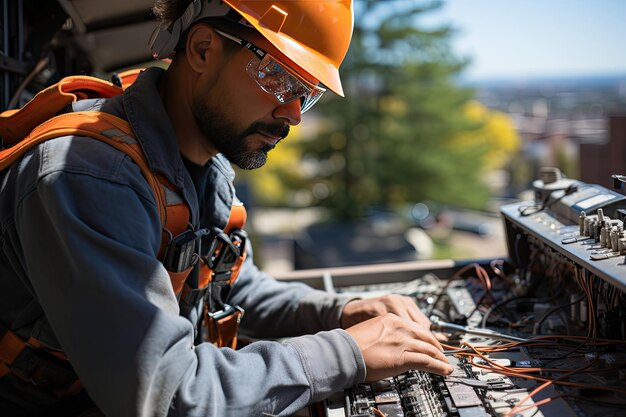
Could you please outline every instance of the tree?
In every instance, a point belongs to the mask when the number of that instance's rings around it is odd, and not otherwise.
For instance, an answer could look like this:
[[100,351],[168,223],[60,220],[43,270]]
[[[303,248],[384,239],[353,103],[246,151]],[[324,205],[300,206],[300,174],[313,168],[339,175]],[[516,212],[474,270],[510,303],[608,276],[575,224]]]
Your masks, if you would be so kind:
[[308,206],[312,204],[330,208],[335,218],[357,218],[373,207],[391,207],[425,200],[481,209],[491,194],[483,182],[485,170],[502,167],[519,146],[519,139],[512,122],[505,114],[487,109],[473,99],[473,90],[457,86],[454,80],[468,62],[451,55],[449,41],[454,32],[449,26],[426,30],[420,28],[420,17],[440,7],[440,2],[423,4],[412,1],[361,2],[356,3],[356,21],[352,44],[341,70],[346,99],[329,94],[322,98],[322,103],[305,115],[303,126],[293,129],[293,133],[270,154],[267,166],[251,175],[238,174],[238,178],[251,182],[257,202],[264,205]]
[[452,146],[459,133],[478,129],[481,125],[466,117],[464,107],[474,94],[471,90],[457,86],[453,79],[468,62],[452,55],[449,46],[452,29],[446,26],[427,30],[419,27],[419,17],[440,7],[442,2],[425,3],[400,1],[365,1],[355,3],[355,26],[352,43],[341,70],[347,99],[330,99],[316,109],[326,122],[316,138],[303,143],[303,156],[319,160],[318,170],[310,179],[310,188],[323,184],[330,192],[313,200],[317,203],[331,208],[337,218],[356,218],[373,206],[391,206],[401,203],[429,200],[472,207],[481,207],[488,197],[487,187],[482,183],[481,162],[487,149],[486,145],[474,142],[471,146]]

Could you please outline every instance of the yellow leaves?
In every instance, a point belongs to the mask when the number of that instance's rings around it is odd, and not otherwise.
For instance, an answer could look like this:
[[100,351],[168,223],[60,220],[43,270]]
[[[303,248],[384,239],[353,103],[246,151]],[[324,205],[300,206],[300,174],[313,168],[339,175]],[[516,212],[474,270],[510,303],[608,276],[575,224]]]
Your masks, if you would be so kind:
[[380,111],[384,113],[388,113],[393,114],[399,116],[403,116],[407,114],[408,110],[406,101],[396,97],[392,96],[385,96],[380,98],[378,103]]
[[472,148],[476,146],[482,146],[486,147],[486,151],[483,163],[484,169],[494,169],[503,167],[514,153],[520,148],[520,139],[512,119],[504,113],[489,109],[477,101],[474,100],[467,103],[464,108],[464,112],[465,116],[469,121],[477,123],[478,128],[459,135],[452,139],[451,146]]

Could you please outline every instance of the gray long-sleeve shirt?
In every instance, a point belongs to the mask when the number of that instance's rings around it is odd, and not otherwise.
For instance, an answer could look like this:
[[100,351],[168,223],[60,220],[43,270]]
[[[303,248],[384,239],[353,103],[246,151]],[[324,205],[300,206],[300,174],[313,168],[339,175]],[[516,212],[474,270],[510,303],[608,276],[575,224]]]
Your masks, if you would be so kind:
[[[258,337],[300,335],[285,342],[256,342],[238,351],[203,343],[194,346],[194,331],[199,309],[181,313],[168,275],[156,256],[160,244],[161,224],[152,192],[137,166],[124,154],[91,138],[67,137],[50,140],[28,152],[22,159],[0,175],[0,321],[25,338],[33,336],[53,348],[63,349],[94,403],[108,416],[257,416],[263,413],[287,415],[310,403],[364,379],[365,367],[359,348],[348,333],[338,328],[340,314],[346,299],[316,291],[304,285],[277,282],[256,268],[250,253],[227,301],[247,310],[241,325],[247,334]],[[224,227],[235,195],[232,168],[220,154],[206,164],[204,189],[197,190],[179,155],[174,132],[156,89],[164,70],[148,69],[123,95],[104,102],[85,101],[74,106],[99,108],[129,121],[152,169],[164,175],[179,188],[189,204],[195,225]],[[43,391],[10,375],[0,379],[0,410],[40,411],[58,400]]]

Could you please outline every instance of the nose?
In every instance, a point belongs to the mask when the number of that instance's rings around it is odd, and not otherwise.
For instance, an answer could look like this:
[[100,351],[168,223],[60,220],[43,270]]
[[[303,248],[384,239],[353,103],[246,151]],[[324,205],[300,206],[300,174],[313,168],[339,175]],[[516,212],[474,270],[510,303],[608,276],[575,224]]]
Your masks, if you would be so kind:
[[301,121],[301,104],[299,99],[297,99],[286,103],[277,105],[274,110],[273,115],[276,119],[285,119],[292,126],[298,125]]

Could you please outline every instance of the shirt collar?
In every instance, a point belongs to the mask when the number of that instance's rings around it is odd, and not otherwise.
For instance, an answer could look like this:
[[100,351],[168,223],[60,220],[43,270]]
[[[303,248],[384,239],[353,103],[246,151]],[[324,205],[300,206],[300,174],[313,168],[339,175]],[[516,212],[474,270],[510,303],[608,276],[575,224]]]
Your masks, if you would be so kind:
[[157,67],[145,69],[130,87],[126,89],[123,97],[124,113],[142,147],[149,165],[154,171],[161,173],[179,188],[184,189],[185,175],[185,168],[179,156],[180,152],[176,138],[176,134],[158,91],[158,84],[166,71]]

